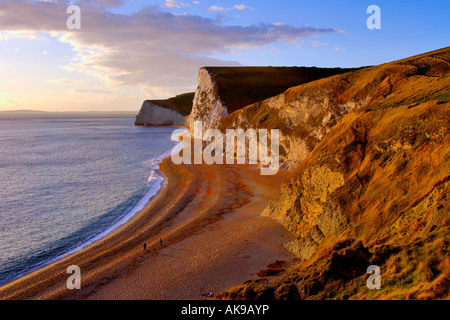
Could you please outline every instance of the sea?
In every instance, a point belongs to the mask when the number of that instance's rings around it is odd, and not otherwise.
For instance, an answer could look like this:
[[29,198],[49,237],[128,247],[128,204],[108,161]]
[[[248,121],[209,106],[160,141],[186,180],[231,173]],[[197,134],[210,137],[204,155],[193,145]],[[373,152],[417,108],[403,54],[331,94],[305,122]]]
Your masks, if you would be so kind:
[[174,127],[143,127],[134,125],[135,116],[130,114],[19,112],[0,112],[0,286],[24,274],[76,251],[99,239],[124,223],[146,205],[162,186],[164,177],[157,171],[160,160],[169,155],[175,143],[170,140]]

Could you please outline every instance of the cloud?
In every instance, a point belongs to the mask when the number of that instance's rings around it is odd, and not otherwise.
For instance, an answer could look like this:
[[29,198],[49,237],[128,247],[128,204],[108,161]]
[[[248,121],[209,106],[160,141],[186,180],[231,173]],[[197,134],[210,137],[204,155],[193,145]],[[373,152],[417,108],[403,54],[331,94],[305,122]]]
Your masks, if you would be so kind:
[[122,0],[96,0],[97,3],[106,7],[121,7],[123,5],[124,1]]
[[241,5],[235,5],[232,7],[238,10],[252,9],[252,8],[243,4],[239,4]]
[[[124,0],[79,0],[77,1],[67,1],[70,3],[76,4],[81,6],[88,5],[95,5],[104,7],[109,8],[115,8],[123,6],[124,2]],[[58,0],[52,0],[54,1],[48,0],[42,0],[45,1],[58,2]]]
[[[226,13],[232,10],[231,8],[225,8],[221,6],[218,6],[214,5],[210,7],[209,6],[208,11],[215,12],[219,12]],[[252,7],[247,6],[243,4],[239,4],[241,5],[234,5],[233,8],[238,10],[253,9]]]
[[214,6],[209,7],[208,9],[209,11],[220,12],[225,12],[230,10],[228,9],[226,9],[220,6],[212,5]]
[[313,40],[310,41],[313,47],[322,47],[330,45],[328,43],[324,43],[319,41]]
[[91,89],[78,89],[73,91],[80,93],[85,93],[104,94],[108,94],[113,93],[113,92],[109,90]]
[[85,82],[76,80],[68,79],[53,79],[55,80],[50,80],[49,83],[61,85],[70,84],[77,85],[81,85],[86,84]]
[[34,39],[38,39],[40,38],[38,34],[36,32],[22,31],[0,31],[0,41],[3,40],[7,40],[15,38],[24,38],[34,40]]
[[189,5],[176,0],[166,0],[165,4],[163,5],[170,9],[177,8],[182,8],[188,6],[190,6]]
[[[162,10],[157,6],[147,6],[132,14],[112,13],[106,8],[88,1],[81,5],[81,30],[67,30],[66,21],[69,16],[66,12],[67,2],[59,0],[53,2],[18,0],[2,0],[0,4],[0,39],[8,39],[16,37],[55,37],[61,41],[71,45],[77,56],[67,65],[63,67],[67,70],[91,75],[101,78],[108,84],[114,85],[137,86],[144,88],[156,87],[177,90],[192,90],[196,84],[198,68],[207,65],[238,65],[237,61],[229,61],[211,58],[218,53],[231,54],[234,49],[254,48],[278,42],[295,43],[307,37],[338,31],[334,29],[305,28],[284,24],[271,24],[263,23],[249,26],[223,25],[215,20],[194,15],[176,15]],[[105,1],[111,4],[115,1]]]

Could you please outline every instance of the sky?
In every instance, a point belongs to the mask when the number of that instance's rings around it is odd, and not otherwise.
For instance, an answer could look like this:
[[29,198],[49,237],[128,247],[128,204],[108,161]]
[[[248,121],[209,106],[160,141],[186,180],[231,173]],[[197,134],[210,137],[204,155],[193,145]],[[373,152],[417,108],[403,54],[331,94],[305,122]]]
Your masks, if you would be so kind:
[[[177,94],[196,91],[198,69],[203,66],[289,66],[354,67],[381,64],[450,45],[450,1],[380,0],[329,0],[325,1],[281,0],[147,0],[0,0],[0,110],[85,111],[138,111],[144,99],[166,99]],[[74,11],[66,12],[70,3],[80,7],[80,29],[69,29],[67,23]],[[369,29],[366,23],[373,13],[366,10],[372,4],[380,8],[380,29]]]

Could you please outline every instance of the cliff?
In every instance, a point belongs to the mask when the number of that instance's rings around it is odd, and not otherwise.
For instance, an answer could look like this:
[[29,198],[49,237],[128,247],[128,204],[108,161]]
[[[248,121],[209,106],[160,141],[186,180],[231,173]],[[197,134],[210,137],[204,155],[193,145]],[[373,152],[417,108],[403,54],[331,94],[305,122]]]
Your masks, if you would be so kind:
[[[215,296],[220,299],[448,299],[450,295],[450,197],[450,46],[439,50],[376,66],[354,69],[284,68],[241,67],[237,68],[207,67],[200,69],[198,86],[194,95],[188,124],[201,119],[204,129],[252,128],[279,129],[281,167],[291,172],[279,191],[261,214],[277,220],[297,238],[285,245],[299,258],[289,261],[276,261],[258,273],[259,277]],[[367,269],[371,265],[379,266],[382,276],[381,290],[369,290],[366,285]]]
[[[219,126],[223,131],[227,128],[280,128],[280,161],[284,162],[284,167],[293,169],[309,154],[320,141],[343,116],[352,111],[368,106],[407,104],[445,94],[446,88],[436,82],[412,84],[415,79],[433,79],[431,67],[423,58],[418,57],[411,60],[402,60],[373,67],[369,67],[307,83],[299,86],[293,87],[278,95],[257,103],[250,105],[223,118]],[[442,67],[436,60],[434,68]],[[437,85],[436,89],[430,88],[430,84]],[[429,72],[428,78],[424,73]]]
[[[288,90],[280,95],[249,106],[226,117],[221,121],[221,127],[256,127],[279,128],[283,137],[284,158],[298,163],[274,200],[269,203],[262,214],[276,219],[295,235],[297,239],[285,245],[300,258],[285,264],[274,273],[271,266],[257,279],[251,280],[218,296],[228,299],[448,299],[450,292],[450,197],[450,47],[401,60],[311,82]],[[369,290],[366,285],[366,268],[376,264],[381,270],[381,290]]]
[[193,128],[193,122],[199,120],[203,121],[203,129],[218,128],[220,120],[229,114],[246,106],[278,94],[293,86],[337,74],[349,71],[355,69],[335,68],[277,67],[204,67],[199,70],[198,79],[198,86],[195,93],[190,120],[190,127]]
[[189,114],[192,108],[192,101],[195,93],[186,93],[164,100],[148,100],[144,101],[136,117],[135,125],[186,125],[187,121],[186,118]]

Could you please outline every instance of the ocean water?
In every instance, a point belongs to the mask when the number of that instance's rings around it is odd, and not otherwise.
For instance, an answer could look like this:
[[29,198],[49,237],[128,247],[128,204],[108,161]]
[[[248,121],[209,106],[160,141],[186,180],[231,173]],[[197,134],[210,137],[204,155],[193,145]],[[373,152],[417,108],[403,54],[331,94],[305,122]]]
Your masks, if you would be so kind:
[[159,161],[169,152],[174,144],[170,138],[174,128],[166,127],[134,127],[134,116],[121,114],[11,113],[0,112],[0,285],[42,265],[81,248],[109,232],[124,222],[145,205],[161,186],[163,179],[155,170]]

